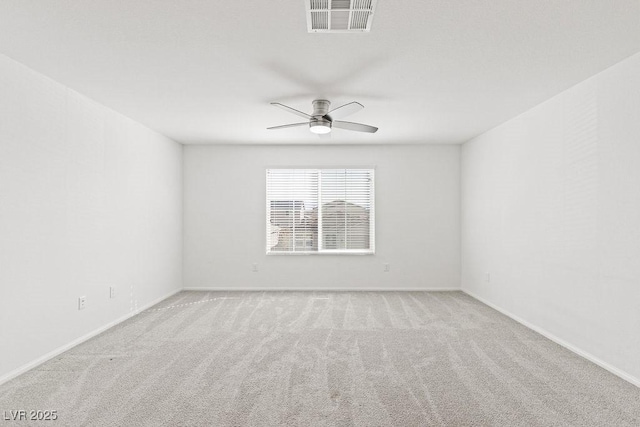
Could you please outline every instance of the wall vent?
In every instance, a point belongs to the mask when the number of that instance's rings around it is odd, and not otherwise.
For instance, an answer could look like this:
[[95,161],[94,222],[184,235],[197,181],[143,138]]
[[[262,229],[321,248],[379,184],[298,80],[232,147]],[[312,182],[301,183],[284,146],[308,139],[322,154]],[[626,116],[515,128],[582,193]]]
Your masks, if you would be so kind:
[[366,32],[370,31],[377,0],[305,0],[308,32],[313,33],[335,33]]

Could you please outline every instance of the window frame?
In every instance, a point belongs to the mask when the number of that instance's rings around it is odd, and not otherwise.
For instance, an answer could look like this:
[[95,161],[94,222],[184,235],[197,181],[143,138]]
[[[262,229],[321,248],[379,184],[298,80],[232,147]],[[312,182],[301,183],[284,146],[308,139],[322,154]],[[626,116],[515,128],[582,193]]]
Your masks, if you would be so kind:
[[[375,255],[376,251],[375,225],[376,221],[375,208],[375,202],[376,198],[375,191],[376,166],[338,166],[332,165],[330,166],[270,166],[265,168],[265,228],[264,232],[265,240],[265,250],[267,256],[325,256],[340,255],[338,256],[351,255],[359,256],[366,255]],[[268,196],[269,192],[269,185],[268,176],[269,170],[313,170],[318,171],[318,245],[320,245],[322,236],[321,225],[322,210],[320,209],[322,189],[321,188],[321,170],[346,170],[350,169],[363,170],[367,170],[371,175],[371,189],[369,225],[369,249],[319,249],[312,251],[272,251],[269,247],[269,212],[270,208]]]

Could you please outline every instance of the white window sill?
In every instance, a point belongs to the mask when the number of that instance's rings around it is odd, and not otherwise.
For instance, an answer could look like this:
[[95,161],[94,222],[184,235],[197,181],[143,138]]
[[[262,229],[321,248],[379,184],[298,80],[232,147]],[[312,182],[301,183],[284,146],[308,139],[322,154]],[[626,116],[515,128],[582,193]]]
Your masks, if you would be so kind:
[[308,255],[314,256],[318,255],[322,256],[331,255],[341,255],[339,256],[348,255],[375,255],[375,250],[367,251],[358,251],[336,250],[325,250],[323,251],[298,251],[294,252],[276,251],[270,251],[266,252],[266,255],[271,256],[285,256]]

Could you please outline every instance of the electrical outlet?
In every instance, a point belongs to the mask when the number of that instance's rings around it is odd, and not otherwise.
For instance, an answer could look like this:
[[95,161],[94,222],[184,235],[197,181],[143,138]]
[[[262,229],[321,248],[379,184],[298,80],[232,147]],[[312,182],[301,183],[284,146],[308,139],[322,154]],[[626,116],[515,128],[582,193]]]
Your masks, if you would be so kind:
[[258,272],[258,265],[257,263],[253,263],[252,266],[252,272]]
[[109,295],[111,299],[115,298],[116,294],[116,292],[115,287],[111,286],[113,287],[110,287],[109,291],[110,291]]
[[389,272],[390,270],[390,265],[389,263],[385,263],[384,266],[384,272]]
[[82,310],[85,308],[86,304],[86,296],[82,296],[78,298],[78,310]]

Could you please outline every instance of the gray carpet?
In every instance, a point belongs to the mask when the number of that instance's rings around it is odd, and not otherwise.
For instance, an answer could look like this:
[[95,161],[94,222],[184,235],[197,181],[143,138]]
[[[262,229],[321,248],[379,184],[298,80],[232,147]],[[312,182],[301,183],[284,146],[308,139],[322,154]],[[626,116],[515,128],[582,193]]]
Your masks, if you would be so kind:
[[[32,423],[36,425],[144,426],[390,426],[640,426],[640,389],[620,379],[511,320],[460,292],[182,292],[171,298],[0,387],[0,425],[3,411],[22,409],[58,410],[58,421]],[[30,425],[22,420],[15,425]]]

